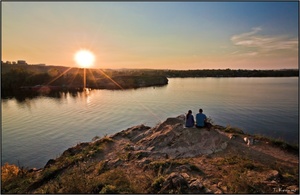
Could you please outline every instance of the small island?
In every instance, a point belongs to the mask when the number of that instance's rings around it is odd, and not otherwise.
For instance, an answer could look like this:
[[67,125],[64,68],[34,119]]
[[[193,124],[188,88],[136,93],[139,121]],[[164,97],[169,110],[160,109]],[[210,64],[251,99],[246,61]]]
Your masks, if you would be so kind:
[[160,193],[191,193],[195,194],[204,193],[286,193],[299,194],[299,148],[284,142],[259,136],[245,134],[242,130],[228,126],[224,127],[214,124],[211,130],[204,128],[184,128],[184,115],[176,117],[168,118],[163,122],[153,127],[142,125],[132,127],[112,135],[101,137],[95,136],[91,142],[81,143],[64,151],[58,158],[49,160],[42,169],[28,169],[7,164],[2,167],[2,193],[66,193],[70,194],[87,193],[149,193],[153,194]]

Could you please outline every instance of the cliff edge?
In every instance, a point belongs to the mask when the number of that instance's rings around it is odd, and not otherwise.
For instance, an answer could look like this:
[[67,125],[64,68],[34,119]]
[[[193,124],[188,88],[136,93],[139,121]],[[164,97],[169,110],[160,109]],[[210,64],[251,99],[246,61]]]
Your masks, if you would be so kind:
[[93,141],[79,144],[66,150],[60,157],[48,161],[44,168],[27,170],[10,165],[2,166],[2,172],[7,177],[2,179],[2,193],[141,193],[295,193],[299,193],[299,161],[298,148],[293,148],[287,144],[283,147],[279,147],[269,139],[247,135],[240,131],[215,125],[212,129],[184,128],[184,115],[174,118],[170,118],[154,127],[140,125],[129,128],[113,135],[100,138],[95,137]]

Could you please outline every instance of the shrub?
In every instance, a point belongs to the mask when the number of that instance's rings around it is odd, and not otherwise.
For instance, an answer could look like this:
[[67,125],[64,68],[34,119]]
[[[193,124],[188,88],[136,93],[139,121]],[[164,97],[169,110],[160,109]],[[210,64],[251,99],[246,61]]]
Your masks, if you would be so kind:
[[229,125],[228,124],[224,130],[225,132],[230,133],[244,134],[244,133],[241,129],[236,127],[232,127]]
[[[127,174],[121,169],[115,168],[117,169],[107,171],[104,173],[100,175],[99,182],[103,184],[104,187],[103,187],[100,192],[109,191],[109,190],[114,192],[112,193],[134,193],[134,192],[131,187],[131,182],[129,179]],[[108,187],[105,188],[105,185],[106,186]]]
[[241,170],[238,170],[232,169],[227,176],[226,180],[224,180],[226,185],[227,186],[230,193],[253,193],[255,190],[252,183],[248,178],[246,174],[246,173],[241,172]]
[[32,182],[33,178],[33,177],[32,173],[28,173],[28,171],[27,170],[23,168],[19,168],[18,166],[5,163],[1,168],[1,174],[2,172],[1,179],[1,193],[11,193],[9,194],[23,193],[31,182]]
[[214,125],[214,122],[210,116],[207,118],[207,122],[208,122],[213,125]]
[[156,178],[151,185],[150,192],[148,193],[158,193],[161,189],[162,185],[165,180],[163,176],[160,176]]
[[2,182],[5,182],[10,180],[16,177],[18,174],[20,170],[16,165],[11,165],[7,163],[5,163],[4,166],[1,167],[1,174],[2,172],[1,176]]
[[102,161],[97,165],[98,173],[99,174],[101,174],[109,170],[107,163],[108,165],[108,161]]
[[91,192],[98,184],[96,179],[94,177],[90,177],[88,173],[86,172],[89,172],[90,167],[84,164],[77,164],[79,165],[75,165],[70,169],[66,169],[60,174],[48,181],[46,185],[42,186],[39,190],[43,190],[47,192],[48,193],[60,193],[75,194]]
[[92,138],[92,141],[95,141],[101,138],[98,136],[96,136]]
[[295,145],[286,143],[284,140],[272,138],[261,135],[256,134],[255,136],[254,134],[254,138],[262,141],[268,142],[274,146],[278,147],[284,150],[288,151],[292,153],[298,154],[299,152],[299,145]]

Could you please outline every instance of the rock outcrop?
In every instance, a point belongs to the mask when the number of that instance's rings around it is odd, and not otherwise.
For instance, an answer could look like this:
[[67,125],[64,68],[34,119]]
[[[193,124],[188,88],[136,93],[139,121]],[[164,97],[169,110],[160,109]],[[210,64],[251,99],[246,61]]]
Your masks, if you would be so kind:
[[157,158],[163,158],[167,156],[169,158],[182,158],[200,156],[198,155],[212,154],[216,152],[224,150],[227,146],[229,139],[228,137],[219,133],[218,131],[214,130],[209,131],[208,129],[204,128],[200,129],[196,128],[184,128],[184,121],[178,117],[179,118],[168,118],[167,120],[155,127],[143,132],[143,128],[139,127],[140,129],[133,128],[126,131],[127,136],[124,136],[130,140],[139,151],[144,151],[145,153],[149,153],[148,157]]
[[[43,169],[22,170],[22,176],[16,175],[14,179],[3,181],[2,193],[153,193],[260,193],[272,193],[276,192],[287,193],[299,193],[298,176],[298,154],[271,145],[263,139],[259,140],[249,135],[245,135],[240,131],[227,133],[225,128],[215,125],[212,129],[184,128],[184,115],[174,118],[170,118],[154,127],[149,127],[142,125],[129,128],[113,135],[95,139],[88,143],[82,143],[68,149],[59,158],[49,160]],[[244,141],[245,137],[253,140],[251,145]]]

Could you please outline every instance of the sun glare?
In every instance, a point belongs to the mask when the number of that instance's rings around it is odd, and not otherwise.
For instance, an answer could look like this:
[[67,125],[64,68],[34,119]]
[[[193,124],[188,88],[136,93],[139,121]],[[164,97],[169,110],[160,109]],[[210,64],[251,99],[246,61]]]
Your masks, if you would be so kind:
[[91,52],[87,50],[81,50],[79,51],[75,54],[74,59],[78,65],[84,68],[86,68],[92,66],[94,62],[95,58],[94,54]]

